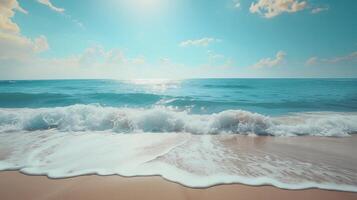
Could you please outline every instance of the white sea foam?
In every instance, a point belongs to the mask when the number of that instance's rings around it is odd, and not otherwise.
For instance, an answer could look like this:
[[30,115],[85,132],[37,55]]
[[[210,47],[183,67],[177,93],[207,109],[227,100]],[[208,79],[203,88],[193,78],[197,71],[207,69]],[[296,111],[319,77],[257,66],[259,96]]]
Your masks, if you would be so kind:
[[64,132],[69,131],[110,131],[118,133],[149,132],[186,132],[194,134],[217,134],[224,133],[265,135],[284,136],[307,135],[328,136],[346,136],[357,131],[357,113],[335,113],[331,112],[309,113],[301,113],[280,117],[271,117],[246,111],[238,110],[227,110],[219,113],[203,115],[191,114],[187,111],[180,111],[167,107],[158,106],[149,109],[137,108],[124,108],[104,107],[96,105],[74,105],[66,107],[27,109],[29,108],[8,109],[0,109],[0,132],[23,131],[30,131],[54,129]]
[[[116,134],[105,132],[90,132],[60,133],[56,130],[47,130],[22,133],[0,133],[0,147],[11,152],[0,161],[0,170],[17,169],[24,173],[36,175],[46,175],[52,178],[62,178],[88,174],[110,175],[117,174],[125,176],[160,175],[169,180],[191,187],[207,187],[218,184],[239,183],[251,185],[271,185],[288,189],[318,188],[357,192],[357,169],[353,166],[342,167],[330,162],[330,156],[322,160],[321,155],[308,160],[309,156],[300,156],[286,152],[280,154],[261,146],[250,146],[249,140],[235,145],[235,141],[242,139],[227,135],[194,135],[187,133]],[[334,151],[330,150],[331,156],[335,157]],[[311,156],[310,153],[307,149],[306,153]],[[344,155],[349,159],[348,155]]]

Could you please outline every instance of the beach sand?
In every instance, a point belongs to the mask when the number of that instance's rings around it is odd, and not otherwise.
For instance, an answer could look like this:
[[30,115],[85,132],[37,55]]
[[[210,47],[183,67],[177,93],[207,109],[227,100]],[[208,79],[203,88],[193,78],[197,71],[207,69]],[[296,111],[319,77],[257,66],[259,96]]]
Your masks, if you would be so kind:
[[176,183],[170,182],[158,176],[146,177],[131,177],[129,178],[117,176],[98,176],[94,175],[77,177],[65,179],[50,179],[45,176],[30,176],[22,174],[16,171],[5,171],[0,173],[0,200],[43,200],[72,199],[77,200],[84,199],[88,200],[95,199],[128,199],[132,200],[137,199],[153,200],[164,199],[176,200],[191,199],[218,200],[229,199],[280,199],[299,200],[303,199],[344,200],[353,200],[357,199],[357,193],[332,191],[315,189],[297,190],[287,190],[269,186],[262,186],[256,187],[237,184],[216,186],[204,189],[199,189],[189,188]]

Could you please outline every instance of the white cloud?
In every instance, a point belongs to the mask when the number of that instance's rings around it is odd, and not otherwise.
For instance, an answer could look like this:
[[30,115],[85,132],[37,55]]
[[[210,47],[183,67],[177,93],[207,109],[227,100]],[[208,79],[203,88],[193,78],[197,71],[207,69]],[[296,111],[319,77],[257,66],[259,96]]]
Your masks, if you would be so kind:
[[6,60],[13,59],[21,60],[26,59],[32,56],[37,53],[42,52],[48,49],[49,47],[47,40],[45,36],[41,36],[34,39],[26,38],[26,37],[15,34],[0,33],[0,61],[6,59]]
[[328,11],[329,9],[330,8],[326,6],[324,7],[317,7],[312,9],[311,12],[312,14],[316,14],[324,11]]
[[119,49],[115,49],[107,50],[104,47],[100,46],[96,46],[85,49],[83,53],[77,56],[76,56],[78,64],[79,65],[85,67],[98,66],[96,67],[125,66],[140,65],[145,64],[145,60],[143,56],[141,56],[133,58],[129,58],[125,56],[124,52]]
[[[10,58],[10,54],[5,58],[0,57],[0,66],[3,73],[0,74],[0,79],[24,79],[75,78],[128,78],[138,76],[138,74],[144,75],[150,73],[144,70],[150,67],[144,67],[146,64],[144,57],[140,56],[131,58],[126,56],[120,49],[106,49],[101,46],[94,46],[86,49],[80,54],[59,58],[41,58],[34,53],[34,49],[32,55],[27,54],[24,48],[21,52],[18,48],[13,50]],[[43,38],[41,37],[32,41],[25,41],[28,45],[28,49],[33,48],[39,50],[43,50]],[[21,54],[19,58],[18,52]]]
[[308,65],[314,65],[318,63],[318,57],[310,57],[306,62],[305,64]]
[[292,13],[297,12],[303,10],[308,7],[307,6],[307,1],[293,0],[257,0],[259,1],[255,3],[253,2],[250,7],[250,12],[259,14],[265,17],[266,18],[272,18],[279,15],[283,13]]
[[20,31],[20,27],[14,22],[10,19],[15,15],[15,11],[19,11],[24,13],[28,13],[24,9],[20,7],[19,3],[15,0],[0,0],[0,62],[3,61],[11,62],[9,61],[18,62],[22,62],[31,58],[36,54],[46,50],[50,47],[47,42],[47,38],[44,36],[40,36],[36,38],[32,39],[21,35]]
[[52,10],[61,14],[67,19],[71,21],[81,28],[85,28],[84,27],[83,23],[78,20],[74,18],[70,15],[65,13],[65,9],[63,8],[61,8],[54,6],[50,0],[37,0],[37,2],[46,6]]
[[25,14],[27,14],[27,11],[20,7],[20,6],[17,1],[18,0],[0,0],[0,30],[4,32],[12,33],[16,33],[20,32],[20,29],[17,24],[12,21],[11,18],[15,15],[15,11],[19,11]]
[[65,14],[65,17],[70,20],[75,24],[81,28],[84,28],[85,27],[83,23],[78,20],[73,18],[71,15]]
[[225,56],[221,54],[218,54],[210,50],[208,50],[207,53],[209,60],[212,61],[221,59],[225,58]]
[[239,7],[240,9],[241,5],[240,0],[233,0],[233,4],[234,8],[238,9]]
[[229,63],[231,59],[229,58],[227,58],[222,54],[217,53],[211,50],[209,50],[207,51],[208,61],[208,65],[213,66],[225,65],[225,64]]
[[194,46],[205,47],[211,44],[212,43],[221,41],[218,39],[207,37],[203,38],[194,40],[187,40],[180,43],[179,46],[184,47]]
[[306,65],[310,66],[314,65],[327,64],[346,63],[344,62],[353,62],[357,61],[357,51],[356,51],[346,55],[329,58],[324,58],[312,57],[308,59],[305,63]]
[[207,52],[207,63],[202,65],[201,67],[204,72],[211,71],[216,71],[216,72],[220,70],[225,71],[228,69],[232,68],[234,64],[234,60],[230,57],[228,57],[222,54],[214,52],[215,51],[209,50]]
[[272,67],[280,65],[284,60],[286,55],[286,53],[282,51],[278,51],[275,57],[276,58],[266,58],[262,59],[251,67],[258,68]]
[[42,35],[34,39],[34,41],[32,42],[34,46],[34,51],[36,52],[40,52],[45,51],[49,49],[49,45],[47,41],[47,38],[44,36]]
[[342,62],[347,61],[356,61],[357,59],[357,51],[353,52],[347,55],[333,58],[328,60],[329,62],[334,63]]
[[60,8],[53,5],[50,0],[37,0],[39,3],[47,6],[51,9],[57,12],[62,13],[66,10],[64,8]]

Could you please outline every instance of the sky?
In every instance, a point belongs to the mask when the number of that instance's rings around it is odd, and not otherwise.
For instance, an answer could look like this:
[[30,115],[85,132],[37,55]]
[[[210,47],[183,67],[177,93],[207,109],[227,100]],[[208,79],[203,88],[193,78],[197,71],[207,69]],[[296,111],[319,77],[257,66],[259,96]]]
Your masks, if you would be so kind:
[[160,78],[171,79],[194,78],[266,78],[357,77],[357,1],[353,0],[197,0],[88,0],[84,1],[62,0],[0,0],[0,79],[92,79],[143,79]]

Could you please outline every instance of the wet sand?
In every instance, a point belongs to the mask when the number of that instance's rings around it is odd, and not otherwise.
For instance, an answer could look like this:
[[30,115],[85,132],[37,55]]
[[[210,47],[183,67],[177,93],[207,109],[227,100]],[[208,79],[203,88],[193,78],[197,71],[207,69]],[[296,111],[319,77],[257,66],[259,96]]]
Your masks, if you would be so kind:
[[[167,180],[159,176],[138,177],[104,176],[91,175],[62,179],[50,179],[45,176],[38,176],[26,175],[16,171],[0,171],[0,200],[41,200],[72,199],[79,200],[84,199],[88,200],[95,199],[143,199],[147,200],[156,199],[202,199],[206,200],[273,199],[289,199],[293,200],[308,199],[339,200],[357,199],[357,193],[315,189],[293,190],[280,189],[272,186],[251,186],[239,184],[223,185],[200,189],[187,187]],[[241,157],[245,155],[250,158],[250,154],[263,158],[267,155],[273,158],[281,158],[293,160],[301,160],[312,164],[316,166],[321,163],[340,169],[347,169],[352,172],[357,171],[357,156],[356,152],[357,136],[342,138],[312,137],[254,137],[223,135],[214,137],[213,141],[217,142],[226,149],[234,153],[238,152]],[[243,169],[248,166],[244,159],[240,159],[238,163],[234,162],[220,162],[227,167],[231,165],[238,166]],[[202,136],[192,136],[191,141],[176,149],[182,148],[190,150],[190,142],[197,144],[197,140]],[[0,160],[6,158],[11,151],[4,146],[0,150]],[[355,185],[356,178],[355,174],[345,174],[345,177],[350,178],[350,184]],[[156,159],[164,161],[169,158],[166,154]],[[316,174],[315,171],[310,172],[306,169],[305,174]],[[320,176],[312,177],[308,177],[323,181]],[[151,149],[145,149],[146,153]],[[337,181],[336,177],[330,177]]]
[[167,181],[162,178],[157,176],[149,177],[134,177],[128,178],[117,176],[98,176],[94,175],[88,176],[83,176],[65,179],[50,179],[44,176],[28,176],[15,171],[0,172],[0,200],[19,200],[23,199],[30,200],[55,200],[59,199],[78,200],[84,199],[88,200],[95,199],[131,199],[129,200],[140,199],[152,200],[163,199],[177,200],[190,199],[219,200],[228,199],[226,200],[249,199],[286,199],[295,200],[306,199],[341,200],[353,200],[357,199],[357,193],[332,191],[315,189],[297,190],[285,190],[270,186],[262,186],[256,187],[237,184],[216,186],[204,189],[197,189],[185,187],[179,184]]

